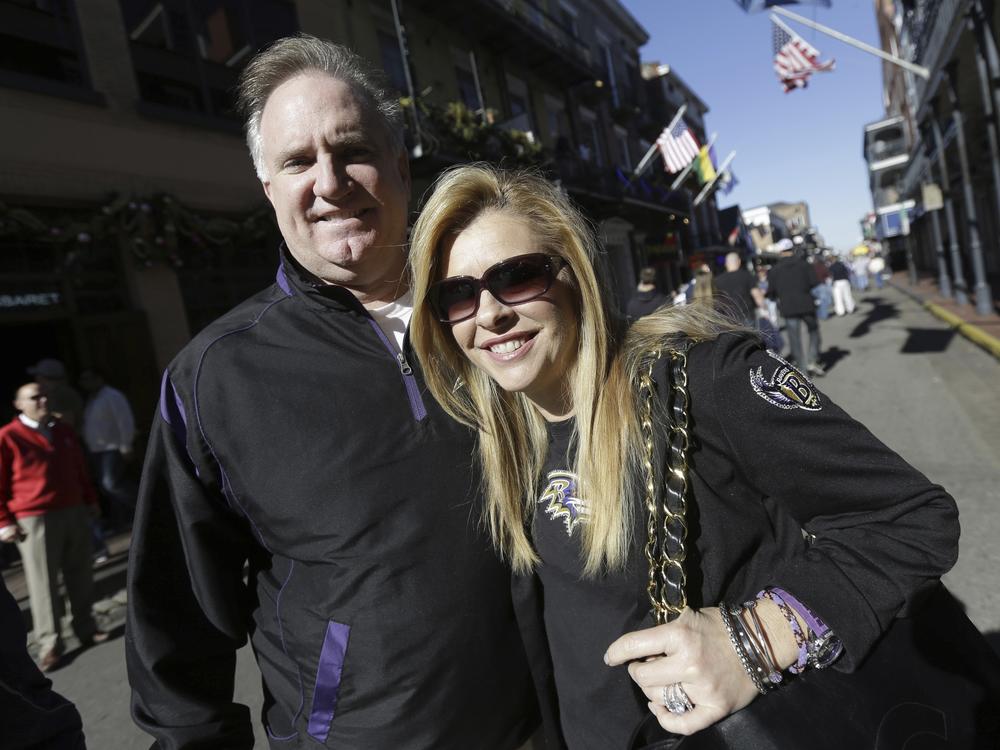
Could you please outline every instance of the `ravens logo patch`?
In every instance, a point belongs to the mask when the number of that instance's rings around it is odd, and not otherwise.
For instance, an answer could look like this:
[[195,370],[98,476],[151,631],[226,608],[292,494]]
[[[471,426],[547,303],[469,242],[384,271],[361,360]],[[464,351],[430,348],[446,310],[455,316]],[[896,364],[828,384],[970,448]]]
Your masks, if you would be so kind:
[[812,382],[794,367],[778,355],[768,350],[767,354],[777,360],[781,365],[767,381],[763,374],[763,366],[751,369],[749,374],[750,384],[756,394],[772,405],[782,409],[801,409],[809,411],[819,411],[822,407],[819,396]]

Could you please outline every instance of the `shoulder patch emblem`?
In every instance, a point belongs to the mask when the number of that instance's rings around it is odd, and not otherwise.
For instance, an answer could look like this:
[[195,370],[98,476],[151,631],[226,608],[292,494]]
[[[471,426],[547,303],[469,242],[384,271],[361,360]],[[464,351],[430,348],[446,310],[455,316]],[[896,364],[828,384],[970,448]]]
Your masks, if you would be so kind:
[[818,394],[812,382],[794,367],[782,358],[770,351],[766,353],[781,364],[767,381],[763,376],[763,365],[749,371],[750,384],[756,394],[772,405],[782,409],[801,409],[809,411],[819,411],[822,407]]
[[577,490],[576,476],[570,472],[562,470],[555,470],[548,473],[547,478],[548,482],[546,488],[537,501],[539,505],[544,505],[543,510],[551,520],[563,520],[568,537],[572,536],[574,530],[577,525],[587,520],[589,511],[584,501],[576,496]]

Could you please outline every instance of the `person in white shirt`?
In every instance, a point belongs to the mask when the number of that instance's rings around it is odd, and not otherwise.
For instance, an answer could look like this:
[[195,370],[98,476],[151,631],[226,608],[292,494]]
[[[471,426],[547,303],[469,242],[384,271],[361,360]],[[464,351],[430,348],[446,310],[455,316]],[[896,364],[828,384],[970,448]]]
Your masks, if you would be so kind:
[[126,463],[132,452],[135,430],[133,413],[125,394],[106,383],[103,373],[94,367],[82,371],[79,383],[87,395],[83,416],[82,437],[90,458],[93,473],[100,492],[110,503],[112,525],[122,526],[130,522],[135,507],[136,487],[126,476]]

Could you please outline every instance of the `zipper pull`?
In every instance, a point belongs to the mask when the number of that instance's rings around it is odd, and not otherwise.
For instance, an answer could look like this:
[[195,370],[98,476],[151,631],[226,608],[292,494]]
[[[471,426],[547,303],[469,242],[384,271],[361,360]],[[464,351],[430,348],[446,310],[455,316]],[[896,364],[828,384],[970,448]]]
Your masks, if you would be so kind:
[[396,357],[401,373],[405,376],[409,376],[413,374],[412,368],[406,359],[404,353],[398,353]]

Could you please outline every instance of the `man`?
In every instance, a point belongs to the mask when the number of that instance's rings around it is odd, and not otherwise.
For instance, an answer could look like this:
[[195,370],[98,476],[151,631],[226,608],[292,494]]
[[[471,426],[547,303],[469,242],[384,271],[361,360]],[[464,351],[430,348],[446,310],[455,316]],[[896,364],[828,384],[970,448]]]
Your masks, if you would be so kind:
[[97,630],[91,610],[94,595],[91,566],[90,519],[97,511],[97,498],[86,469],[83,453],[71,428],[51,418],[45,394],[38,383],[28,383],[19,388],[13,403],[19,414],[7,425],[0,429],[0,542],[16,542],[22,558],[32,614],[34,635],[39,648],[41,670],[49,671],[59,666],[63,650],[59,618],[63,608],[59,597],[58,576],[61,571],[71,606],[74,632],[85,647],[106,640],[107,634]]
[[106,383],[103,373],[95,368],[88,368],[81,373],[80,386],[88,396],[83,414],[83,437],[100,490],[111,504],[111,517],[120,525],[127,524],[133,515],[135,500],[135,490],[125,478],[126,461],[131,456],[135,430],[133,413],[125,395]]
[[728,310],[737,321],[748,327],[756,327],[756,317],[755,310],[764,308],[764,295],[758,286],[755,277],[743,267],[740,255],[734,251],[726,254],[725,263],[726,271],[715,278],[714,283],[721,307]]
[[[777,298],[780,313],[785,320],[791,355],[798,367],[815,376],[823,376],[825,372],[820,362],[820,335],[815,306],[815,300],[810,290],[818,284],[814,269],[803,257],[795,255],[791,249],[781,252],[781,258],[768,274],[768,292]],[[805,323],[809,337],[809,354],[807,358],[802,339],[801,327]]]
[[394,322],[410,315],[411,299],[404,265],[410,179],[398,104],[366,62],[342,47],[307,36],[281,39],[250,62],[238,85],[251,156],[284,238],[276,283],[203,330],[168,367],[150,441],[132,538],[126,650],[134,719],[163,748],[251,748],[254,739],[247,707],[233,703],[235,653],[250,633],[265,692],[263,719],[272,748],[485,748],[511,750],[522,745],[537,723],[537,707],[510,599],[510,576],[481,533],[471,433],[453,421],[427,396],[407,341],[395,335]]
[[850,280],[850,271],[842,259],[838,257],[830,266],[830,272],[832,280],[832,289],[835,312],[837,316],[853,313],[855,308],[855,303],[852,292]]
[[660,292],[656,283],[656,270],[649,265],[640,270],[638,283],[636,291],[627,304],[627,318],[632,321],[649,314],[668,302],[667,297]]
[[74,388],[68,383],[66,369],[61,361],[51,358],[45,358],[26,370],[44,390],[49,401],[49,408],[51,415],[70,427],[75,431],[79,431],[84,407],[83,400]]

